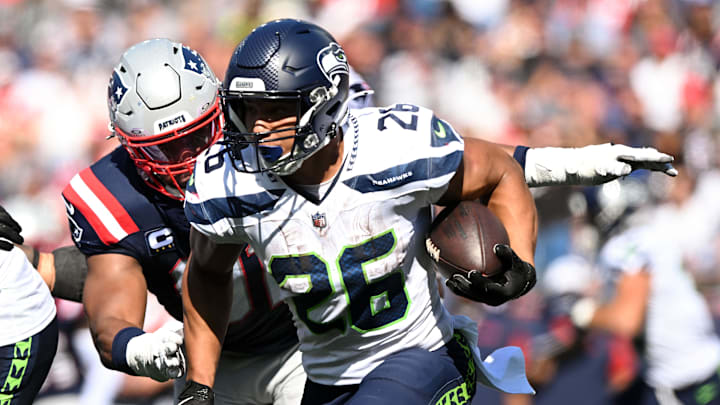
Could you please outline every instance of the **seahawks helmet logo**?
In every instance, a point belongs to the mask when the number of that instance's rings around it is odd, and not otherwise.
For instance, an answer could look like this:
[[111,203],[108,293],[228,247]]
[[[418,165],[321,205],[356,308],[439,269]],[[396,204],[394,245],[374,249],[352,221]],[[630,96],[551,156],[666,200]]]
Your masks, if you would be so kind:
[[333,79],[336,75],[341,74],[349,75],[349,70],[346,56],[344,51],[339,44],[333,42],[326,47],[320,50],[317,55],[317,62],[320,69],[331,83],[335,83]]

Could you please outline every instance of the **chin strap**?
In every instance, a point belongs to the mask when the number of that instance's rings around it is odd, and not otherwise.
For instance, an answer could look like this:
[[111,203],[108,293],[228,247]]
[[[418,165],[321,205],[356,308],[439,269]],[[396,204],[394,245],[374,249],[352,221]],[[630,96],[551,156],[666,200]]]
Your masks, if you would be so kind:
[[110,134],[106,136],[106,138],[104,139],[108,140],[116,137],[115,127],[114,126],[112,122],[108,122],[108,129],[110,132]]

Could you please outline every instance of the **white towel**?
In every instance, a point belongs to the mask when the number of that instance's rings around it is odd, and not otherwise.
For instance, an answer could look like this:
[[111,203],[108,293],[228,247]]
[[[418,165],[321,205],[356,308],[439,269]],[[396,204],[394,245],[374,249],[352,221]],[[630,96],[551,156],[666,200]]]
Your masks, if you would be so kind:
[[475,362],[478,367],[477,382],[488,387],[512,394],[535,394],[535,391],[529,383],[525,373],[525,361],[521,349],[513,346],[503,347],[494,351],[483,360],[477,346],[478,336],[478,328],[476,322],[466,316],[460,315],[453,315],[453,326],[455,330],[461,332],[468,342],[473,354]]

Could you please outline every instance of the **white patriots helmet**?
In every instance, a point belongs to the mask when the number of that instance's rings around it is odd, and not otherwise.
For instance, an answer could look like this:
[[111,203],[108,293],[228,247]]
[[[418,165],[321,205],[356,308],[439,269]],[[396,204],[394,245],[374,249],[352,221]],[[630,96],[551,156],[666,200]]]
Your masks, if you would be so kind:
[[131,46],[122,56],[113,70],[108,87],[108,105],[111,129],[131,156],[141,175],[149,186],[165,195],[178,200],[184,200],[184,186],[192,173],[197,155],[216,141],[221,135],[221,111],[219,101],[219,81],[203,59],[195,50],[167,39],[150,39]]

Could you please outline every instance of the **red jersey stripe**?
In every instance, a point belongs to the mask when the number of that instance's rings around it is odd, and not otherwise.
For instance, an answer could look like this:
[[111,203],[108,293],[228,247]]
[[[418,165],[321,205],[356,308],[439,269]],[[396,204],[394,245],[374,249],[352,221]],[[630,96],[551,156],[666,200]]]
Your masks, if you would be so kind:
[[105,244],[110,245],[117,243],[118,239],[113,236],[97,215],[89,206],[78,194],[73,188],[71,184],[68,184],[65,188],[62,193],[66,200],[75,207],[76,210],[80,211],[100,238]]
[[131,234],[139,231],[139,228],[125,209],[112,194],[97,178],[90,168],[87,168],[82,171],[79,174],[82,179],[88,187],[105,206],[126,233]]

